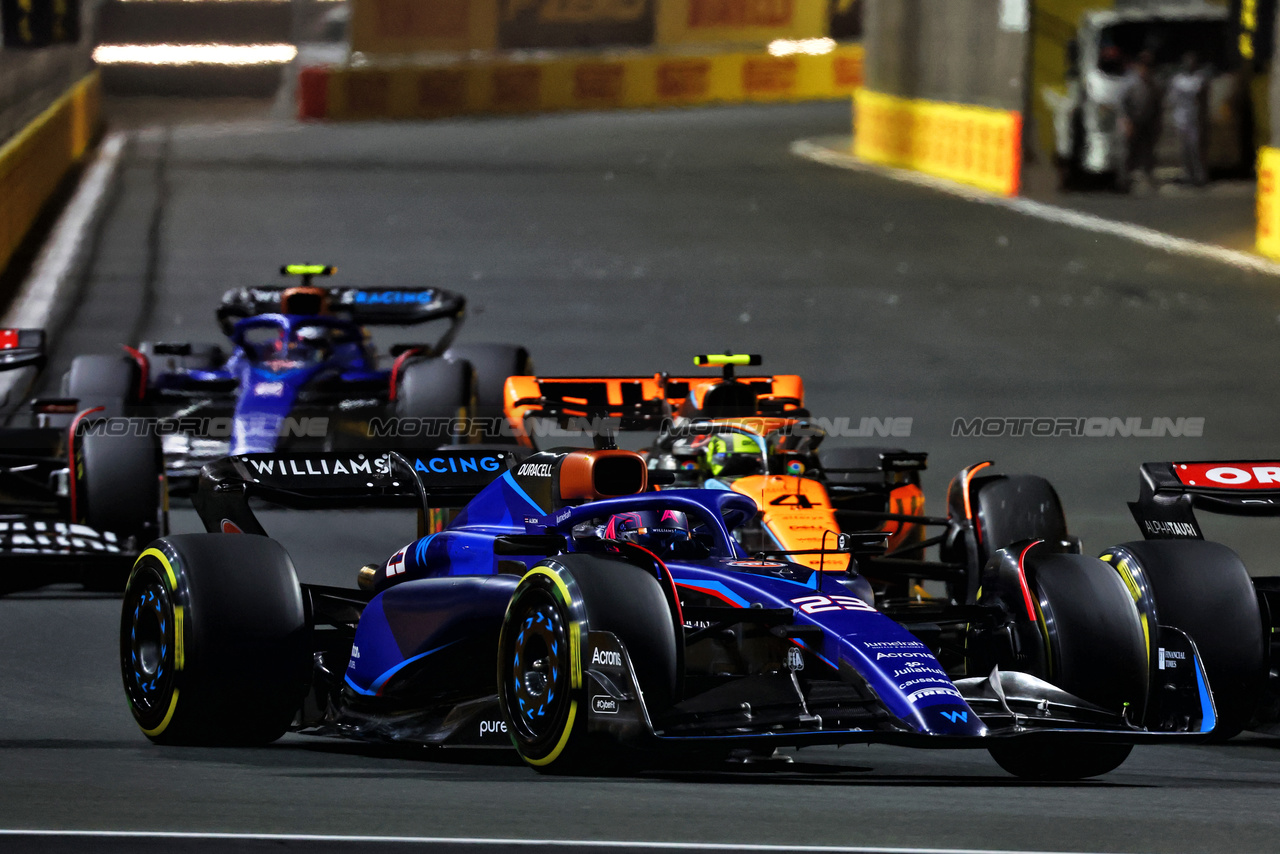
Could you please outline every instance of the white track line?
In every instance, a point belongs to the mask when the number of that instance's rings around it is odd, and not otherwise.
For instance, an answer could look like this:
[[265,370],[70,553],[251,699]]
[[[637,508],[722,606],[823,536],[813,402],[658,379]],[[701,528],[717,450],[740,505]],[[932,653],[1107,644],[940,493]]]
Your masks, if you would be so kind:
[[[47,328],[57,323],[59,310],[65,307],[68,286],[74,275],[83,246],[92,229],[121,160],[126,140],[125,134],[114,132],[105,138],[75,193],[57,221],[52,233],[37,258],[29,275],[0,322],[2,328]],[[14,391],[20,389],[24,397],[34,381],[36,371],[28,368],[0,373],[0,403],[14,403]]]
[[1253,254],[1175,236],[1139,225],[1117,221],[1020,197],[1011,198],[999,196],[944,179],[909,170],[881,166],[864,161],[850,154],[831,149],[811,140],[797,140],[790,145],[792,154],[831,166],[875,174],[936,190],[971,201],[1008,209],[1025,215],[1091,232],[1111,235],[1170,253],[1224,263],[1236,268],[1280,277],[1280,264]]
[[33,837],[103,839],[209,840],[326,843],[394,844],[446,844],[485,847],[642,849],[646,850],[788,852],[811,852],[815,854],[1067,854],[1058,852],[1004,849],[925,848],[717,843],[604,840],[535,840],[469,837],[435,837],[249,833],[216,833],[140,831],[13,830],[0,829],[0,837]]

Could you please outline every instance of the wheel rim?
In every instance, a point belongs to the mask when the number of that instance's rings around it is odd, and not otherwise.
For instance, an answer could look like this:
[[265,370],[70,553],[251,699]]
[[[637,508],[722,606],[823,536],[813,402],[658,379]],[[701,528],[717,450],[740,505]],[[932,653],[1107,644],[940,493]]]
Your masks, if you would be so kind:
[[514,720],[517,738],[534,746],[558,739],[570,701],[569,670],[569,637],[563,616],[555,601],[544,590],[531,591],[513,624],[514,632],[505,687],[508,693],[510,714]]
[[144,722],[154,722],[167,712],[174,676],[174,610],[168,588],[154,571],[144,570],[137,575],[126,594],[121,639],[122,668],[127,696],[138,718]]

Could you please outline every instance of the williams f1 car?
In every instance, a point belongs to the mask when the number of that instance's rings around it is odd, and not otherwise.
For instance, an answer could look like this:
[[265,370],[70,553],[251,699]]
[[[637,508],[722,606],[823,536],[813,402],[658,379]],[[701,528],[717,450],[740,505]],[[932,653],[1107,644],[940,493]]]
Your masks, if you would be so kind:
[[[465,299],[456,293],[434,288],[316,287],[312,277],[332,275],[334,267],[289,264],[280,273],[300,277],[300,284],[233,289],[226,293],[216,314],[230,346],[177,342],[145,342],[121,355],[83,355],[74,360],[62,383],[65,396],[103,407],[106,415],[154,418],[161,434],[172,489],[189,493],[203,464],[227,454],[265,453],[280,449],[334,449],[385,445],[407,435],[418,448],[470,438],[471,417],[500,420],[502,384],[509,374],[529,372],[529,357],[523,347],[489,344],[451,345],[464,317]],[[380,358],[364,327],[416,325],[433,321],[448,323],[436,343],[395,344]]]
[[[959,644],[929,623],[905,623],[877,610],[855,560],[862,550],[881,548],[884,533],[845,534],[826,555],[849,565],[843,574],[817,572],[777,551],[751,555],[732,534],[759,511],[753,499],[730,490],[650,490],[670,478],[649,470],[641,454],[613,449],[543,451],[516,462],[511,451],[460,448],[404,454],[277,453],[236,455],[204,468],[195,502],[208,533],[162,537],[145,550],[132,571],[123,605],[119,646],[125,692],[137,723],[150,740],[166,744],[266,743],[291,731],[428,745],[512,745],[530,766],[543,771],[592,771],[675,756],[854,742],[989,749],[1003,768],[1028,778],[1082,778],[1118,767],[1138,741],[1200,741],[1213,731],[1216,713],[1194,643],[1175,627],[1144,624],[1119,576],[1103,562],[1064,550],[1063,543],[1021,539],[1020,532],[1045,509],[1008,492],[985,504],[973,479],[964,480],[966,515],[954,524],[983,592],[950,612]],[[417,539],[360,569],[352,589],[300,584],[288,552],[265,533],[250,509],[250,497],[293,506],[417,506],[424,520],[441,505],[462,508],[444,529]],[[1151,667],[1145,631],[1178,656],[1178,668]]]
[[[92,590],[120,591],[142,546],[167,530],[164,508],[165,487],[158,438],[107,431],[98,410],[67,399],[40,399],[32,402],[30,415],[9,412],[10,426],[0,428],[0,594],[58,583],[79,583]],[[44,332],[30,329],[0,329],[0,372],[44,365]],[[27,426],[12,426],[13,421],[28,420]]]

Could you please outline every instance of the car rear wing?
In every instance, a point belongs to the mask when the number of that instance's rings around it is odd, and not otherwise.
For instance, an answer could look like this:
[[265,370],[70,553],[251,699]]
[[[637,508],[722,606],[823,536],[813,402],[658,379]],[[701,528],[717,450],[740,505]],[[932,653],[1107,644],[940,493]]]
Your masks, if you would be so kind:
[[46,359],[45,344],[45,332],[41,329],[9,329],[0,329],[0,371],[7,371],[30,366],[43,367]]
[[1138,500],[1127,505],[1146,539],[1203,539],[1203,534],[1195,517],[1195,509],[1220,514],[1238,516],[1280,516],[1280,461],[1215,461],[1211,462],[1177,462],[1145,463],[1140,466],[1140,492]]
[[[461,322],[467,301],[459,293],[437,288],[377,287],[331,287],[323,288],[304,286],[318,297],[315,309],[305,312],[320,314],[330,312],[363,325],[412,325],[443,319]],[[297,295],[302,288],[295,286],[259,286],[225,291],[217,316],[224,329],[237,320],[262,314],[287,313],[286,299]]]
[[[697,377],[675,377],[660,373],[646,376],[574,377],[509,377],[504,392],[504,411],[513,427],[520,431],[528,418],[548,418],[563,425],[571,419],[595,420],[601,418],[617,419],[619,430],[656,430],[676,412],[682,403],[701,388],[720,382],[719,378]],[[795,375],[735,377],[736,382],[750,389],[756,395],[758,416],[803,415],[803,380]]]
[[203,467],[193,502],[208,532],[266,534],[250,508],[249,498],[258,498],[287,507],[306,509],[382,508],[417,508],[425,513],[434,508],[463,506],[491,482],[504,474],[515,462],[515,453],[503,450],[436,449],[419,451],[301,452],[240,455],[222,458]]

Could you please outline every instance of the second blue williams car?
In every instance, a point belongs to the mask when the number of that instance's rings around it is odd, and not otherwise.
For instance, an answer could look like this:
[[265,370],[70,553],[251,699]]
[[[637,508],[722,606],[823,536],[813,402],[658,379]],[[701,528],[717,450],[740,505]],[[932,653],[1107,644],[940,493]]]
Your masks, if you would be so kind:
[[[168,744],[266,743],[291,731],[428,745],[512,745],[529,765],[544,771],[595,771],[669,756],[772,752],[776,747],[880,741],[919,747],[985,747],[1005,769],[1026,778],[1063,779],[1100,775],[1120,765],[1136,742],[1203,740],[1215,727],[1214,701],[1192,639],[1174,626],[1144,624],[1118,575],[1104,563],[1051,542],[999,540],[1031,512],[1010,494],[999,519],[992,508],[954,520],[957,552],[991,557],[966,567],[981,580],[978,598],[916,625],[877,611],[854,558],[863,549],[881,549],[884,533],[844,534],[827,556],[849,566],[839,573],[816,571],[779,552],[747,553],[734,532],[758,512],[751,498],[727,490],[649,489],[660,478],[637,453],[604,448],[550,450],[520,460],[503,450],[439,449],[413,453],[243,454],[205,467],[195,503],[208,532],[157,539],[137,560],[124,597],[119,647],[125,690],[137,724],[152,741]],[[250,508],[250,497],[293,506],[419,507],[425,521],[440,507],[461,508],[446,526],[385,552],[358,571],[358,587],[301,585],[285,547],[267,536]],[[963,647],[946,651],[941,618],[964,627]],[[1148,655],[1147,632],[1175,667],[1154,667]]]
[[[500,421],[502,386],[508,375],[530,372],[529,356],[523,347],[499,344],[452,345],[464,316],[465,300],[460,294],[435,288],[317,287],[312,277],[332,275],[334,267],[290,264],[280,272],[301,278],[299,284],[233,289],[226,293],[216,315],[227,337],[226,343],[144,342],[120,355],[77,356],[63,380],[63,396],[103,408],[106,416],[136,416],[158,420],[172,489],[189,492],[202,465],[227,454],[266,453],[285,448],[322,450],[387,444],[387,438],[402,435],[402,424],[414,424],[410,437],[415,448],[460,441],[472,428],[471,417]],[[417,341],[392,345],[385,354],[376,350],[365,327],[417,325],[433,321],[446,323],[445,332],[433,343]],[[493,438],[480,426],[476,438]]]

